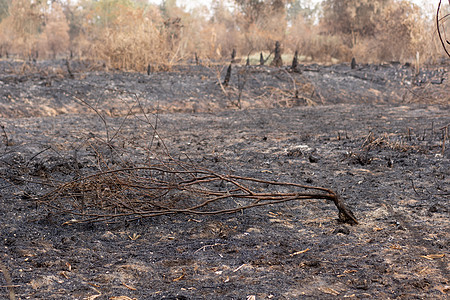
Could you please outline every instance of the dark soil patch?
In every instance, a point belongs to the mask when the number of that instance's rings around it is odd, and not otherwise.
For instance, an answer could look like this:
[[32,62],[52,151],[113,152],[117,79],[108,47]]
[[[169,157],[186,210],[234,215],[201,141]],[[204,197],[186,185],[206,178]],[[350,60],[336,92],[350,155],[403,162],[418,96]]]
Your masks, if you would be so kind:
[[[450,241],[449,197],[450,145],[443,149],[445,130],[450,124],[447,66],[425,69],[422,76],[414,76],[411,68],[399,65],[365,66],[353,71],[347,66],[302,66],[302,73],[277,69],[252,67],[252,71],[244,74],[236,70],[224,94],[213,67],[192,66],[150,75],[94,71],[74,66],[75,78],[69,78],[63,64],[52,74],[46,64],[21,75],[14,62],[2,62],[1,88],[2,142],[0,146],[1,260],[11,275],[15,293],[19,299],[114,299],[121,296],[140,299],[253,299],[298,299],[371,298],[394,299],[447,298],[450,290],[448,261]],[[58,184],[98,171],[104,159],[110,168],[139,165],[152,157],[162,157],[164,145],[154,140],[154,125],[174,158],[222,173],[327,187],[339,192],[360,221],[355,227],[337,222],[337,210],[333,204],[324,200],[295,201],[245,210],[236,214],[203,216],[177,214],[130,221],[120,219],[113,223],[62,224],[77,217],[37,204],[35,198],[53,188],[42,183]],[[6,286],[5,276],[0,276],[0,285]],[[242,110],[236,109],[240,93]],[[150,117],[147,124],[142,110]],[[6,299],[8,291],[5,287],[2,294]],[[238,89],[245,78],[244,88]]]

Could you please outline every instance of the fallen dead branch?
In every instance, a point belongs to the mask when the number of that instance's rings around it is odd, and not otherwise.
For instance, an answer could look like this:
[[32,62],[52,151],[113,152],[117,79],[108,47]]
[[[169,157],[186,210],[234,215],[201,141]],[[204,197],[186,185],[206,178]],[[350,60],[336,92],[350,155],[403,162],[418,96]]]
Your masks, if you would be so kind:
[[119,218],[134,220],[164,215],[177,214],[211,215],[218,214],[234,213],[246,209],[292,201],[310,199],[320,199],[332,201],[339,211],[339,219],[344,222],[352,224],[358,223],[352,212],[347,208],[338,194],[327,188],[284,182],[278,182],[261,179],[222,174],[184,162],[172,161],[168,163],[163,163],[141,167],[126,168],[103,171],[75,180],[62,184],[38,199],[53,210],[73,215],[74,219],[65,224],[101,221],[110,222]]
[[[151,128],[151,142],[147,151],[151,152],[154,139],[162,146],[159,154],[141,163],[130,165],[120,159],[120,151],[111,145],[111,140],[118,137],[119,131],[123,129],[124,121],[122,121],[117,132],[111,137],[106,120],[98,111],[94,110],[101,118],[106,128],[107,141],[103,141],[111,150],[111,161],[105,158],[101,151],[92,144],[92,149],[97,161],[97,172],[92,174],[78,174],[76,179],[55,186],[52,190],[37,198],[38,202],[45,205],[56,212],[72,215],[73,219],[64,224],[88,222],[113,222],[119,219],[134,220],[172,214],[210,215],[232,213],[246,209],[298,200],[317,199],[332,201],[339,210],[339,220],[352,224],[358,224],[357,220],[336,192],[326,188],[286,182],[279,182],[227,174],[220,174],[192,163],[175,160],[157,131],[157,124],[153,125],[142,106],[136,94],[137,105],[145,119],[135,116],[137,120],[142,121]],[[116,158],[124,164],[112,164],[114,153],[119,154]],[[92,109],[93,105],[85,104]]]

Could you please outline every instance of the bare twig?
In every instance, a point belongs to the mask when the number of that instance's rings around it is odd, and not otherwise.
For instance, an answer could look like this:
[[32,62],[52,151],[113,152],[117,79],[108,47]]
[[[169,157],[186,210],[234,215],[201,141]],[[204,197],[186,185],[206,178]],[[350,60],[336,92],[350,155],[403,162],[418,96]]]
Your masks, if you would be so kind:
[[443,136],[442,149],[441,154],[444,155],[445,151],[446,140],[448,135],[448,129],[449,125],[448,125],[440,129],[443,131]]
[[72,97],[80,102],[85,105],[92,110],[99,116],[105,126],[106,138],[108,144],[110,140],[109,135],[109,128],[106,120],[104,116],[93,106],[88,102],[72,94],[71,95]]
[[44,149],[40,151],[31,157],[28,161],[26,165],[27,167],[31,162],[32,160],[44,152],[53,148],[50,146],[49,146]]

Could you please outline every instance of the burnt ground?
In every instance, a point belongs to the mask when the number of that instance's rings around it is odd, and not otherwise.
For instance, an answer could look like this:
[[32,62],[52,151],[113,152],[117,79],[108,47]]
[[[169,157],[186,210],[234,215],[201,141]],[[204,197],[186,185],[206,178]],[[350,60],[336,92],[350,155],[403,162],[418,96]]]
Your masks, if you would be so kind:
[[[229,86],[220,87],[218,74],[222,81],[226,69],[215,66],[182,66],[163,73],[142,74],[107,71],[100,65],[71,61],[72,77],[63,62],[44,62],[33,64],[4,61],[0,64],[0,121],[3,128],[0,147],[1,257],[3,275],[0,280],[2,298],[9,298],[7,286],[11,283],[17,299],[333,299],[337,298],[388,299],[447,299],[450,292],[449,271],[450,221],[449,217],[450,149],[447,130],[450,122],[448,64],[424,68],[416,76],[414,68],[394,63],[383,65],[362,65],[353,71],[347,65],[325,66],[314,65],[300,66],[296,71],[266,67],[234,67]],[[353,226],[338,222],[336,206],[324,200],[298,200],[221,215],[170,215],[134,220],[118,219],[114,222],[66,223],[80,217],[66,214],[34,201],[59,184],[97,172],[104,163],[110,168],[142,165],[151,157],[164,158],[164,144],[173,157],[220,173],[327,187],[339,192],[360,223]],[[165,144],[155,139],[154,126]]]

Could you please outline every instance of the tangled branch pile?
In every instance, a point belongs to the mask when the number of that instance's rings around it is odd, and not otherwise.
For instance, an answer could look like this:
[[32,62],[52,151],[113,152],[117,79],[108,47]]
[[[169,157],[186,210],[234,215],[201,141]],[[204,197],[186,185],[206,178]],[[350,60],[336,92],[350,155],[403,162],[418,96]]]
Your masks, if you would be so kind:
[[339,212],[339,219],[350,224],[358,224],[357,220],[338,195],[333,191],[325,188],[291,183],[269,181],[232,175],[224,175],[187,163],[174,161],[145,167],[126,168],[104,171],[63,184],[42,197],[40,201],[55,210],[71,214],[76,218],[67,223],[102,221],[108,222],[120,218],[129,220],[181,213],[186,214],[209,215],[215,214],[232,213],[254,207],[304,199],[321,199],[333,201]]

